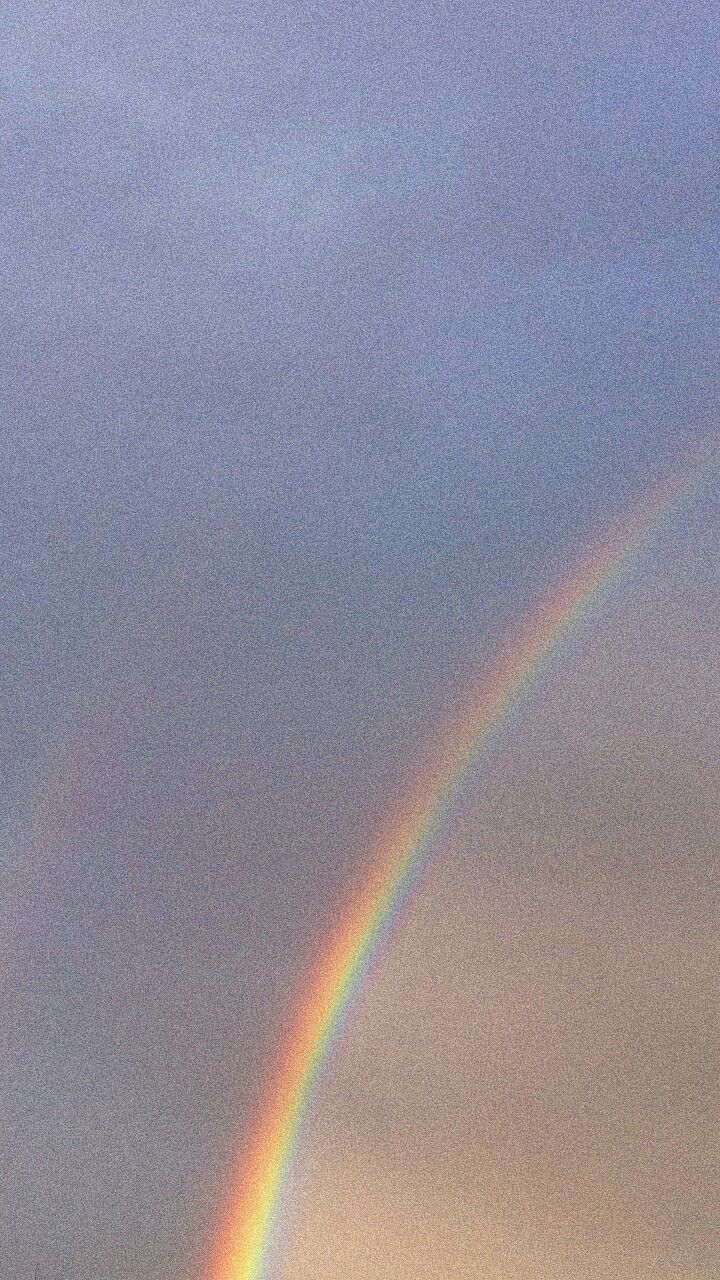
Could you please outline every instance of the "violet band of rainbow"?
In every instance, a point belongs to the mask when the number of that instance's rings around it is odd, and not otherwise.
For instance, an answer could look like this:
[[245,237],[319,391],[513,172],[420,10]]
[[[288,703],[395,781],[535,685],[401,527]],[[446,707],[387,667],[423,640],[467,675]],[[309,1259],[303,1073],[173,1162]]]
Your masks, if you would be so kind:
[[461,719],[441,734],[441,744],[377,842],[369,870],[324,947],[299,999],[286,1041],[280,1046],[279,1063],[233,1181],[230,1198],[214,1243],[206,1280],[268,1280],[266,1269],[289,1176],[320,1074],[384,940],[427,869],[443,816],[482,748],[506,723],[517,704],[590,604],[635,560],[658,525],[694,493],[706,475],[717,467],[718,450],[711,448],[673,480],[657,487],[617,532],[595,550],[526,619],[514,633],[491,674],[468,700]]

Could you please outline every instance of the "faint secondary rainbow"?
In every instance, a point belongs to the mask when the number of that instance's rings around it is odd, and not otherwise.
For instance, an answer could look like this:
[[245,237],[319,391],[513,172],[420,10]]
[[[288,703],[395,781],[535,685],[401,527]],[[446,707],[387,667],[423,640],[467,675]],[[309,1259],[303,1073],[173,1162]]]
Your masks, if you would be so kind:
[[718,457],[714,448],[670,483],[663,484],[603,545],[586,555],[580,567],[537,606],[516,631],[489,676],[467,700],[463,715],[442,737],[441,744],[378,839],[370,869],[321,952],[293,1016],[257,1122],[249,1137],[213,1250],[206,1280],[264,1280],[289,1173],[319,1076],[369,968],[394,921],[427,868],[442,816],[482,747],[500,730],[519,700],[587,607],[636,557],[659,521],[692,493]]

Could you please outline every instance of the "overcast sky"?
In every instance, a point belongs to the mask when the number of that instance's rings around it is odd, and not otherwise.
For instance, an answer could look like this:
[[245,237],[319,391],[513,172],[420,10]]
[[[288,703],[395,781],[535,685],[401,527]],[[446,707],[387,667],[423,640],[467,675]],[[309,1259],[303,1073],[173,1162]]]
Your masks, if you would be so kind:
[[[19,3],[0,16],[2,379],[0,538],[3,1030],[0,1089],[0,1279],[197,1280],[233,1153],[257,1102],[262,1070],[315,941],[352,885],[388,805],[439,727],[458,686],[599,529],[645,493],[654,475],[717,431],[720,271],[717,167],[720,21],[715,3],[271,4]],[[717,484],[710,482],[582,631],[485,774],[473,776],[442,861],[361,1009],[321,1097],[297,1185],[285,1269],[269,1280],[408,1280],[487,1275],[500,1280],[703,1280],[717,1274],[717,1103],[709,1077],[717,1052],[717,799],[707,763],[717,755]]]

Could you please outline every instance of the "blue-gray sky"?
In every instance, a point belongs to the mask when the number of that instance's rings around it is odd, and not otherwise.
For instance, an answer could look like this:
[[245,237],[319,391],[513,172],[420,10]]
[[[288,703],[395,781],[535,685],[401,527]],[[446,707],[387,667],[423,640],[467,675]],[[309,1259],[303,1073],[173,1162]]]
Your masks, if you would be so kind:
[[[230,1150],[252,1108],[265,1055],[311,943],[359,868],[375,825],[458,686],[537,591],[574,560],[586,537],[643,492],[654,474],[718,428],[718,14],[712,3],[245,5],[192,4],[15,4],[0,20],[3,215],[0,631],[2,638],[5,991],[0,1266],[2,1280],[34,1272],[146,1280],[195,1276]],[[687,536],[688,582],[703,583],[702,531]],[[686,608],[709,645],[714,633],[698,587]],[[712,494],[701,498],[697,529],[711,521]],[[660,660],[646,678],[676,686]],[[659,1251],[647,1276],[672,1276]]]

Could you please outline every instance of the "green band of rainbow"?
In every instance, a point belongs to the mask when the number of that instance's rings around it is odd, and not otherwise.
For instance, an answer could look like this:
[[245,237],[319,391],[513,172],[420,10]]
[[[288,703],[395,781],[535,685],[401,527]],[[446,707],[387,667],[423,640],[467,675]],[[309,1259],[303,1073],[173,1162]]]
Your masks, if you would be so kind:
[[207,1280],[262,1280],[283,1199],[283,1192],[320,1072],[386,933],[426,868],[441,818],[483,745],[503,726],[518,701],[589,604],[635,559],[660,520],[691,494],[715,463],[714,449],[672,482],[661,487],[602,548],[586,556],[583,566],[527,619],[480,690],[468,700],[461,721],[443,735],[442,745],[379,840],[369,873],[325,946],[298,1005],[256,1127],[251,1134],[214,1247]]

